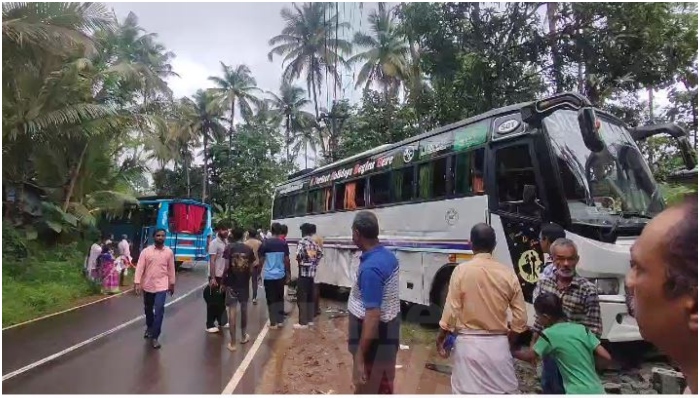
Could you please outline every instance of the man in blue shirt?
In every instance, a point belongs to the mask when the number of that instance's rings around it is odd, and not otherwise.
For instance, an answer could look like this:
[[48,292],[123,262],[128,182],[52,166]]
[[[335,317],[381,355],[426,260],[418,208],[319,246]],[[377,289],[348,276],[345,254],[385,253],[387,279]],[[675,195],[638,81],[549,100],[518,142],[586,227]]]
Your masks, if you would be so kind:
[[393,394],[396,358],[399,346],[400,326],[399,275],[399,263],[394,254],[378,243],[379,225],[376,216],[368,211],[362,211],[357,213],[352,225],[352,240],[362,252],[357,279],[351,290],[348,302],[349,320],[349,350],[353,356],[353,379],[356,394]]
[[263,266],[263,277],[270,324],[270,329],[278,329],[282,327],[285,318],[284,307],[284,289],[286,284],[288,284],[291,276],[290,269],[289,248],[286,242],[279,237],[282,233],[282,226],[278,223],[273,223],[271,227],[272,237],[264,241],[258,252],[260,262]]

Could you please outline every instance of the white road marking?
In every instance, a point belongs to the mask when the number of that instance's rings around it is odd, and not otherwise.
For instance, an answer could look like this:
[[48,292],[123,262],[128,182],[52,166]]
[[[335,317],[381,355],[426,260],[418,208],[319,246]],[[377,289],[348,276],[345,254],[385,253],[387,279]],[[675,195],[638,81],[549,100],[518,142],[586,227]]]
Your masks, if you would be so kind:
[[232,394],[243,377],[253,358],[259,349],[269,329],[269,320],[268,320],[258,335],[255,341],[247,353],[245,357],[224,389],[222,394]]
[[[70,347],[52,355],[46,357],[19,369],[2,376],[3,382],[16,376],[47,363],[69,353],[96,341],[111,334],[116,332],[145,318],[146,316],[142,315],[109,330]],[[165,304],[166,308],[176,303],[189,296],[197,291],[202,289],[205,285],[202,285],[191,290],[183,295],[176,298]]]
[[4,331],[21,326],[25,325],[45,319],[73,311],[111,299],[133,291],[133,287],[120,293],[108,296],[95,301],[61,311],[26,321],[13,325],[3,328],[2,331]]

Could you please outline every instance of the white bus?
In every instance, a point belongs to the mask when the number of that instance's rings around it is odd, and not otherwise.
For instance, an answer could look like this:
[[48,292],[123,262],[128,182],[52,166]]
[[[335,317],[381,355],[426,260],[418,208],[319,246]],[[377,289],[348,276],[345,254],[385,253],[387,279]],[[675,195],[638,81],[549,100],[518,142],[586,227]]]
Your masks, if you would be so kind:
[[[592,280],[598,286],[604,327],[603,338],[613,342],[641,340],[635,320],[628,315],[625,300],[624,278],[629,266],[629,248],[649,220],[665,207],[658,187],[628,128],[622,121],[600,110],[594,110],[587,99],[577,94],[565,93],[542,100],[505,107],[393,144],[389,144],[293,177],[275,190],[272,221],[288,225],[288,240],[292,254],[300,237],[299,225],[306,222],[315,224],[324,241],[325,256],[319,267],[317,282],[342,287],[352,287],[356,274],[360,255],[351,240],[351,223],[357,210],[368,209],[376,214],[380,223],[380,241],[394,251],[400,262],[401,301],[425,305],[443,306],[450,276],[456,265],[472,256],[469,240],[470,227],[479,222],[487,222],[496,230],[498,243],[494,255],[498,260],[513,267],[519,277],[528,306],[530,323],[534,322],[532,292],[542,269],[543,257],[538,241],[540,225],[545,222],[557,222],[577,244],[581,258],[578,268],[579,274]],[[296,263],[293,259],[292,272],[296,274]]]

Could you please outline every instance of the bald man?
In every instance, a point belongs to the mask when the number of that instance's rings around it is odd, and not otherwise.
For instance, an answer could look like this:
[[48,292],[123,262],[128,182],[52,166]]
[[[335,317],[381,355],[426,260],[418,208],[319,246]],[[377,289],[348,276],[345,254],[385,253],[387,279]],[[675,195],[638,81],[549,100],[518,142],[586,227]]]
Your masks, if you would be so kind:
[[688,386],[686,393],[697,394],[698,372],[698,203],[697,193],[685,199],[682,204],[669,208],[650,221],[631,249],[631,268],[626,277],[629,311],[637,320],[642,337],[653,344],[677,363],[687,380]]

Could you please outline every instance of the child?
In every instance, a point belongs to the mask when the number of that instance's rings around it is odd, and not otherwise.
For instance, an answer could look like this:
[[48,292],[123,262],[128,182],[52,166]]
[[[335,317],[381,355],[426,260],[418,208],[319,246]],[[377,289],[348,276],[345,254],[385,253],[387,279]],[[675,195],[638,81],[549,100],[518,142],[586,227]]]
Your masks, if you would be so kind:
[[604,389],[596,371],[594,354],[600,361],[611,361],[610,354],[601,346],[600,341],[592,332],[582,325],[565,321],[566,318],[562,308],[561,298],[552,293],[544,293],[536,298],[534,305],[538,320],[544,328],[539,338],[532,348],[527,348],[513,351],[513,357],[524,361],[533,362],[544,356],[551,356],[555,358],[562,377],[566,394],[605,394]]

